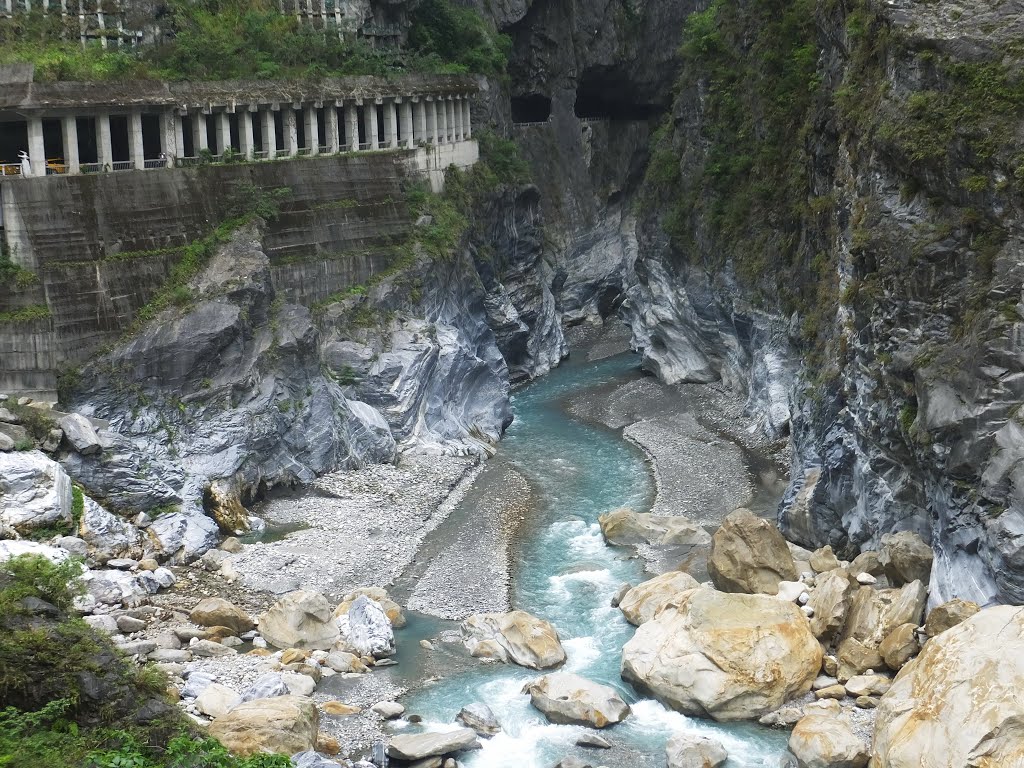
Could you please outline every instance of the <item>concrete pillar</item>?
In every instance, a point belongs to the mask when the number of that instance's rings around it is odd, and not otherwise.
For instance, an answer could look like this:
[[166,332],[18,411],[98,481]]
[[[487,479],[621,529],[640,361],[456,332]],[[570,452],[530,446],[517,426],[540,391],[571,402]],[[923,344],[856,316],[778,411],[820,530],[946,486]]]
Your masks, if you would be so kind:
[[28,122],[28,138],[29,146],[28,150],[31,174],[33,176],[46,176],[46,160],[42,119],[37,117],[29,117]]
[[453,142],[455,141],[455,103],[453,98],[449,96],[445,101],[447,120],[447,131],[448,141]]
[[448,120],[447,101],[443,98],[437,99],[438,130],[439,144],[443,144],[448,142]]
[[376,105],[371,99],[364,102],[364,128],[370,151],[379,149],[378,132],[378,125]]
[[394,99],[385,99],[383,107],[385,147],[390,148],[398,148],[398,128],[396,103]]
[[129,158],[131,165],[134,169],[145,169],[145,163],[143,133],[141,112],[137,110],[133,110],[129,115],[128,125],[129,141]]
[[319,154],[319,131],[318,110],[315,105],[307,105],[304,110],[304,132],[307,150],[308,154],[313,155]]
[[97,156],[98,163],[100,171],[107,171],[112,170],[112,151],[110,127],[109,114],[99,114],[95,119],[96,134]]
[[63,157],[67,173],[72,174],[78,174],[80,171],[80,161],[79,157],[77,123],[74,116],[62,118],[62,135],[64,156]]
[[252,118],[252,111],[247,106],[238,112],[239,150],[247,160],[252,160],[254,156],[255,146],[255,139]]
[[206,115],[201,111],[192,112],[191,118],[193,139],[193,151],[197,157],[205,150],[209,150],[206,122]]
[[428,137],[427,116],[427,103],[422,100],[413,104],[415,128],[414,139],[416,143],[429,141]]
[[346,102],[344,106],[345,123],[346,127],[346,137],[349,150],[354,152],[360,150],[359,142],[358,119],[358,111],[355,102]]
[[453,99],[454,125],[454,141],[459,142],[463,141],[463,127],[462,123],[463,119],[462,106],[462,98],[458,96]]
[[167,154],[175,159],[184,156],[185,149],[184,134],[183,115],[175,111],[173,114],[174,136],[175,143],[174,148],[174,154]]
[[282,111],[284,148],[285,152],[288,157],[295,157],[298,153],[298,143],[297,130],[296,111],[292,105],[287,105]]
[[329,154],[337,154],[340,150],[340,142],[338,116],[337,106],[336,102],[327,102],[324,107],[326,150]]
[[431,100],[426,103],[427,125],[427,140],[436,146],[440,143],[440,124],[438,110],[438,101]]
[[471,100],[467,97],[462,100],[463,114],[463,131],[464,139],[468,140],[472,138],[471,119]]
[[177,133],[175,124],[179,119],[175,110],[164,110],[160,115],[160,145],[162,154],[164,155],[166,167],[173,167],[173,161],[178,155]]
[[273,109],[267,108],[260,113],[262,122],[261,129],[264,148],[267,159],[275,159],[277,154],[276,123]]
[[412,148],[414,145],[412,107],[412,103],[406,100],[399,105],[399,116],[401,123],[402,145],[406,148]]
[[215,113],[215,124],[217,147],[218,154],[224,155],[227,150],[232,149],[231,141],[230,116],[226,109]]

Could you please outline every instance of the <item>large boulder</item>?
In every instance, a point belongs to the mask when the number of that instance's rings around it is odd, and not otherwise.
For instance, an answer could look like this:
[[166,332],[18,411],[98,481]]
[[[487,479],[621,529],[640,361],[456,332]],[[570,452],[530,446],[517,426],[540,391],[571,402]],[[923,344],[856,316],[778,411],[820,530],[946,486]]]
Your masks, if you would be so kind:
[[392,626],[384,609],[380,604],[364,595],[360,595],[354,601],[349,610],[336,620],[340,631],[349,647],[358,652],[360,656],[371,656],[375,658],[381,658],[395,654],[395,641]]
[[871,760],[872,768],[923,766],[930,768],[1014,768],[1024,765],[1024,629],[1024,606],[998,606],[985,609],[958,625],[929,640],[918,657],[904,667],[878,706]]
[[810,631],[807,619],[795,605],[766,596],[723,593],[708,589],[696,589],[681,597],[677,606],[668,607],[655,619],[642,625],[623,649],[622,676],[676,710],[693,715],[708,716],[720,721],[757,718],[780,707],[786,700],[807,692],[821,667],[822,649]]
[[368,587],[357,589],[345,595],[333,614],[336,620],[347,614],[358,597],[365,596],[378,603],[384,611],[393,628],[400,629],[406,625],[406,620],[401,606],[393,600],[385,589],[378,587]]
[[66,439],[75,451],[85,456],[100,454],[103,450],[100,438],[96,430],[88,419],[78,413],[71,413],[60,419],[59,426],[63,432]]
[[841,680],[863,672],[869,668],[878,668],[882,660],[879,648],[883,640],[902,624],[920,624],[927,600],[927,590],[921,582],[914,581],[898,589],[876,589],[866,586],[861,587],[854,595],[844,628],[838,642]]
[[10,453],[0,453],[0,529],[11,528],[24,535],[33,529],[71,522],[72,494],[71,480],[62,467],[39,451],[22,451]]
[[930,611],[924,626],[924,633],[930,637],[934,637],[966,620],[979,612],[980,608],[977,603],[956,598],[939,605]]
[[690,575],[681,571],[670,571],[631,588],[621,599],[618,606],[627,620],[636,627],[654,618],[666,607],[672,604],[684,592],[699,587],[699,583]]
[[566,655],[556,630],[549,622],[535,617],[523,611],[514,611],[506,613],[475,614],[464,621],[461,627],[464,643],[473,656],[511,663],[534,669],[546,669],[558,666],[565,661]]
[[219,530],[216,522],[201,512],[200,508],[186,507],[177,511],[161,514],[145,529],[155,547],[175,563],[190,563],[218,544]]
[[623,508],[601,515],[599,521],[602,533],[607,542],[614,545],[633,545],[644,544],[661,548],[669,548],[688,551],[694,548],[706,548],[710,537],[704,529],[684,516],[663,516],[646,513],[638,513],[630,509]]
[[934,556],[932,549],[919,535],[911,531],[902,531],[883,535],[879,559],[884,573],[892,585],[901,586],[916,580],[928,585]]
[[917,626],[909,623],[900,625],[887,635],[878,648],[879,653],[887,666],[894,671],[898,671],[921,649],[917,636]]
[[396,759],[411,762],[455,753],[476,747],[478,743],[476,732],[469,728],[459,728],[451,731],[392,736],[387,751],[389,756]]
[[832,639],[844,625],[856,584],[844,568],[836,568],[816,576],[814,588],[810,591],[808,605],[813,612],[810,623],[812,633],[818,638],[826,642]]
[[602,728],[621,722],[630,714],[630,708],[613,688],[595,683],[578,675],[567,672],[557,672],[532,680],[524,687],[523,692],[530,695],[533,706],[543,712],[549,721],[556,724],[571,724]]
[[82,515],[78,524],[78,535],[84,540],[96,559],[103,561],[112,558],[122,557],[140,554],[143,538],[139,529],[129,521],[111,513],[89,497],[84,497]]
[[797,723],[792,732],[788,744],[790,752],[796,757],[799,768],[864,768],[868,762],[868,746],[863,739],[854,734],[847,722],[829,713],[814,713],[804,717]]
[[240,635],[253,629],[255,624],[250,616],[244,611],[225,599],[216,597],[202,599],[190,612],[189,617],[192,622],[203,627],[227,627]]
[[318,592],[298,590],[287,594],[271,606],[259,619],[259,630],[269,644],[282,649],[299,648],[329,650],[339,638],[339,630],[332,616],[330,605],[324,595]]
[[726,763],[729,755],[720,743],[712,739],[683,733],[671,737],[666,746],[666,753],[668,768],[718,768]]
[[242,757],[257,754],[266,753],[291,755],[315,749],[319,718],[315,704],[311,698],[289,695],[250,701],[240,704],[225,714],[214,719],[209,728],[209,734],[220,741],[231,753]]
[[755,515],[748,509],[738,509],[727,516],[712,538],[708,569],[716,588],[726,592],[774,595],[778,593],[778,586],[780,581],[796,581],[798,577],[794,559],[782,535],[772,523]]

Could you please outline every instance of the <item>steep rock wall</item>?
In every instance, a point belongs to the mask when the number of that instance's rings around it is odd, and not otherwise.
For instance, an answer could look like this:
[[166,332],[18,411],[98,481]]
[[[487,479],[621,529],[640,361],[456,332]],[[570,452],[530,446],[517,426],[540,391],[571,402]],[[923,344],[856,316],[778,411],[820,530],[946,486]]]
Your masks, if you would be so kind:
[[868,3],[808,7],[803,17],[787,17],[789,6],[762,8],[722,1],[693,19],[686,45],[690,48],[670,124],[658,135],[647,177],[639,253],[626,311],[649,368],[668,381],[724,380],[749,395],[749,413],[778,435],[792,428],[793,479],[780,513],[787,534],[809,547],[829,543],[846,557],[871,547],[888,531],[913,529],[929,539],[938,553],[930,587],[933,602],[959,596],[979,601],[1024,601],[1024,514],[1018,481],[1022,356],[1020,188],[1013,178],[1021,147],[1016,127],[1024,108],[1014,47],[1021,31],[1019,13],[993,5],[970,17],[943,3],[895,8]]

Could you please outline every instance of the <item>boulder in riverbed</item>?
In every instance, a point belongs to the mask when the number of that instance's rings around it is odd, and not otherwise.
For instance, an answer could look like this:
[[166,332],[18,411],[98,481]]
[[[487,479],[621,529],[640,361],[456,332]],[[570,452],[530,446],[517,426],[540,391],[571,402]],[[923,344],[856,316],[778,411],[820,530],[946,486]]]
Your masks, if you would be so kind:
[[358,597],[365,596],[378,603],[384,611],[393,628],[398,629],[406,626],[406,620],[401,606],[391,599],[387,591],[379,587],[368,587],[357,589],[346,595],[335,610],[333,616],[337,619],[347,614]]
[[977,603],[956,598],[939,605],[930,611],[924,626],[924,633],[930,637],[934,637],[966,620],[980,611]]
[[567,659],[556,630],[550,623],[522,611],[513,611],[506,613],[475,614],[464,621],[461,628],[464,643],[472,655],[535,669],[548,669],[562,664]]
[[916,580],[928,585],[930,576],[934,554],[930,546],[917,534],[911,531],[902,531],[883,535],[879,559],[885,575],[893,586],[901,586]]
[[202,599],[191,611],[189,617],[192,622],[203,627],[227,627],[240,635],[253,629],[255,624],[250,616],[244,611],[225,599],[216,597]]
[[0,453],[0,530],[12,528],[21,534],[26,534],[37,528],[71,522],[72,487],[70,478],[61,466],[39,451],[20,451],[12,453]]
[[660,547],[682,547],[707,546],[709,535],[700,527],[684,516],[662,516],[638,512],[624,508],[599,516],[599,522],[603,536],[609,544],[624,545],[647,544]]
[[928,640],[918,658],[904,667],[878,705],[872,752],[871,766],[927,766],[931,768],[999,768],[1024,765],[1024,676],[1024,606],[997,606],[984,609],[960,624]]
[[477,733],[469,728],[460,728],[446,732],[434,732],[393,736],[387,750],[389,756],[396,759],[411,762],[433,757],[438,757],[478,747]]
[[501,731],[501,727],[494,713],[487,705],[480,702],[476,702],[463,707],[456,716],[457,721],[477,732],[479,735],[489,737],[495,735]]
[[843,719],[827,713],[806,715],[797,723],[792,732],[788,744],[790,752],[796,757],[799,768],[864,768],[868,762],[868,746],[864,740],[855,735],[850,727]]
[[260,632],[268,643],[278,648],[303,648],[329,650],[339,638],[339,630],[333,618],[329,603],[321,593],[299,590],[287,594],[271,606],[259,619]]
[[209,728],[209,734],[219,740],[229,751],[238,756],[246,756],[264,753],[277,753],[289,755],[307,751],[315,748],[318,729],[318,713],[312,698],[289,695],[251,701],[239,705],[227,713],[214,719]]
[[683,596],[678,605],[666,608],[659,617],[642,625],[623,649],[622,676],[679,712],[725,721],[757,718],[780,707],[785,701],[808,691],[821,668],[822,650],[809,629],[807,619],[796,606],[767,596],[723,593],[708,589],[695,589]]
[[729,514],[712,538],[708,569],[715,586],[725,592],[774,595],[778,593],[778,584],[782,581],[796,581],[798,577],[794,559],[782,535],[771,522],[755,515],[749,510],[740,508]]
[[627,620],[636,627],[654,618],[666,607],[672,604],[682,593],[700,586],[696,579],[683,571],[670,571],[633,587],[622,597],[618,606]]
[[392,626],[382,606],[365,595],[359,595],[352,603],[348,611],[337,620],[337,624],[348,645],[362,656],[371,656],[375,658],[383,658],[395,654],[395,640]]
[[569,672],[556,672],[531,681],[522,690],[530,695],[533,706],[543,712],[549,721],[556,724],[570,724],[604,728],[622,721],[630,714],[630,708],[613,688],[595,683],[580,676]]
[[677,734],[668,741],[666,749],[668,768],[718,768],[726,763],[728,759],[728,754],[722,745],[713,739],[686,734]]

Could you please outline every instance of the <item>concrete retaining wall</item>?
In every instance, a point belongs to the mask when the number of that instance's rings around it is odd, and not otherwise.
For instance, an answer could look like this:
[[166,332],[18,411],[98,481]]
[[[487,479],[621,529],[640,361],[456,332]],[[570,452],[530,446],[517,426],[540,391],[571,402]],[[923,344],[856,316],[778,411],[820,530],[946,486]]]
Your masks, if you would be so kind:
[[36,391],[54,388],[56,368],[82,362],[125,333],[138,310],[155,294],[181,256],[176,249],[205,235],[231,215],[240,187],[290,188],[279,218],[270,224],[266,243],[276,286],[288,301],[310,304],[364,281],[393,263],[397,246],[407,240],[411,224],[405,205],[403,183],[412,174],[425,176],[437,190],[448,163],[466,167],[477,160],[475,141],[452,146],[299,158],[271,162],[0,181],[4,236],[12,260],[39,275],[40,283],[18,293],[0,285],[0,312],[45,302],[53,317],[28,323],[0,323],[0,391]]

